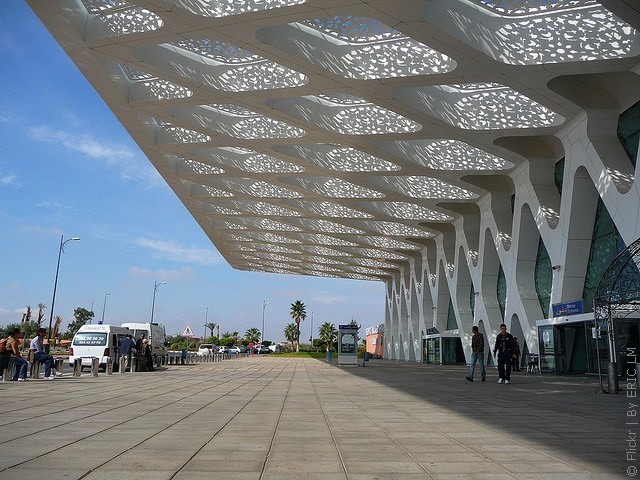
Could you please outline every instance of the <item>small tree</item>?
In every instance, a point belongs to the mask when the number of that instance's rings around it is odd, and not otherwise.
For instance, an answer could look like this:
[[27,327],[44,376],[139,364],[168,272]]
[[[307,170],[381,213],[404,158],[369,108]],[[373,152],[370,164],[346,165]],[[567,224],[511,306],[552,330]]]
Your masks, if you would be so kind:
[[22,323],[29,323],[31,320],[31,313],[32,315],[31,306],[29,305],[27,306],[26,307],[26,311],[23,315],[22,319]]
[[68,325],[68,333],[71,333],[72,336],[84,325],[91,320],[94,316],[94,312],[88,310],[82,307],[79,307],[74,310],[74,316],[75,320]]
[[332,346],[336,341],[338,332],[333,323],[325,322],[320,326],[318,331],[321,342],[325,345],[327,350],[330,350]]
[[57,345],[57,339],[59,332],[59,328],[63,319],[59,316],[55,316],[55,322],[53,327],[53,331],[50,336],[51,340],[54,345]]
[[37,331],[39,327],[39,325],[34,321],[28,321],[30,322],[25,322],[22,326],[22,332],[24,335],[25,339],[29,338],[33,338],[37,335]]
[[227,343],[222,343],[223,338],[224,339],[232,339],[232,342],[227,346],[232,346],[237,342],[237,338],[239,333],[238,331],[231,331],[233,332],[226,331],[228,332],[223,332],[221,336],[221,340],[220,345],[227,345]]
[[294,343],[297,337],[297,329],[295,323],[290,323],[288,324],[287,324],[284,330],[284,335],[287,340],[288,341]]
[[38,316],[37,322],[40,327],[44,318],[44,310],[46,307],[46,305],[42,303],[39,303],[38,306],[39,307]]
[[11,323],[6,325],[6,326],[2,328],[2,336],[4,337],[8,336],[9,332],[10,332],[16,329],[21,329],[22,327],[20,323]]
[[[15,323],[7,324],[3,329],[2,335],[3,337],[7,336],[9,332],[17,328],[21,331],[25,340],[29,338],[33,338],[35,336],[38,327],[36,322],[22,322],[20,323]],[[28,344],[27,344],[26,340],[22,345],[21,349],[24,350]]]

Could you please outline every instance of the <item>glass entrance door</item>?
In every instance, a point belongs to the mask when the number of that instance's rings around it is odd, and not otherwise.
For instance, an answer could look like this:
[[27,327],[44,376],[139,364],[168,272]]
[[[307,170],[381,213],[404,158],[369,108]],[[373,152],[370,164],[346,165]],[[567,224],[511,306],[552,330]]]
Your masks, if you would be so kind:
[[625,375],[626,370],[635,371],[635,362],[640,361],[640,319],[636,318],[617,318],[614,322],[615,327],[616,355],[617,370],[619,375]]
[[556,373],[555,356],[556,350],[554,340],[554,327],[549,325],[539,327],[539,339],[540,361],[540,366],[541,372]]
[[427,344],[427,363],[440,364],[440,338],[438,337],[436,338],[430,338],[426,340]]
[[588,357],[588,339],[586,333],[586,323],[578,323],[580,324],[564,325],[555,327],[556,348],[556,374],[574,374],[585,373],[589,370]]

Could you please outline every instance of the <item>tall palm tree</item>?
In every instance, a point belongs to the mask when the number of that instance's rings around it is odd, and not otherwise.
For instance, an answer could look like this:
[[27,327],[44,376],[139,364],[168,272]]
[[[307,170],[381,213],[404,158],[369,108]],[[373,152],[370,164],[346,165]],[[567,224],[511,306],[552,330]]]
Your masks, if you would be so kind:
[[250,342],[252,342],[256,343],[259,341],[261,333],[256,327],[251,327],[245,332],[244,337],[244,338]]
[[318,331],[319,335],[319,339],[326,344],[327,349],[330,349],[333,344],[337,339],[338,332],[333,323],[325,322],[320,326]]
[[296,344],[296,352],[299,352],[300,325],[300,324],[306,317],[306,306],[300,300],[296,300],[294,304],[293,302],[291,305],[290,315],[295,322],[297,327]]
[[217,324],[213,322],[209,322],[204,325],[205,327],[210,329],[211,335],[211,337],[213,337],[213,333],[215,328]]
[[288,323],[284,330],[284,335],[287,340],[288,341],[292,343],[296,340],[297,333],[297,329],[295,323]]

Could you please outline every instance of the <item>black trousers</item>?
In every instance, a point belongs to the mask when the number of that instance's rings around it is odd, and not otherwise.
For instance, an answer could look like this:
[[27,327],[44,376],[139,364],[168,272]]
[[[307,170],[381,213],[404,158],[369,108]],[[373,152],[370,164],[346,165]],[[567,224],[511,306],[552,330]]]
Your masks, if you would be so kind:
[[511,367],[512,363],[512,354],[509,352],[499,352],[497,357],[498,361],[498,366],[499,378],[503,380],[510,380]]

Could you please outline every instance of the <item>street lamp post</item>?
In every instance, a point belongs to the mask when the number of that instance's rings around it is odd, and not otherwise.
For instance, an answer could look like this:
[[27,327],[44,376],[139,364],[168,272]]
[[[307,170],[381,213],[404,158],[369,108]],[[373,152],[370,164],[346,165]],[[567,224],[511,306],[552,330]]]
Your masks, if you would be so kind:
[[[204,333],[204,340],[206,343],[206,331],[208,324],[208,307],[206,307],[205,316],[205,321],[204,328],[205,326]],[[213,329],[211,329],[211,336],[213,336]]]
[[54,314],[54,310],[57,287],[58,278],[60,265],[61,255],[64,251],[64,247],[68,242],[80,240],[80,237],[73,237],[64,241],[64,235],[61,235],[61,238],[58,257],[54,284],[53,295],[51,305],[50,316],[48,329],[47,346],[46,348],[47,354],[50,350],[50,345],[52,329],[52,321]]
[[100,324],[103,324],[104,322],[105,313],[107,297],[108,296],[112,295],[111,294],[107,292],[105,294],[103,306],[102,316]]
[[161,282],[155,281],[154,284],[153,300],[152,304],[151,319],[151,323],[153,323],[154,316],[155,302],[156,294],[158,286],[167,284],[167,282]]
[[270,304],[270,302],[268,302],[265,300],[263,300],[262,318],[262,322],[261,341],[261,345],[264,341],[264,337],[265,319],[265,312],[266,306]]
[[310,342],[312,348],[313,346],[313,326],[314,312],[312,312],[311,315],[311,327]]

